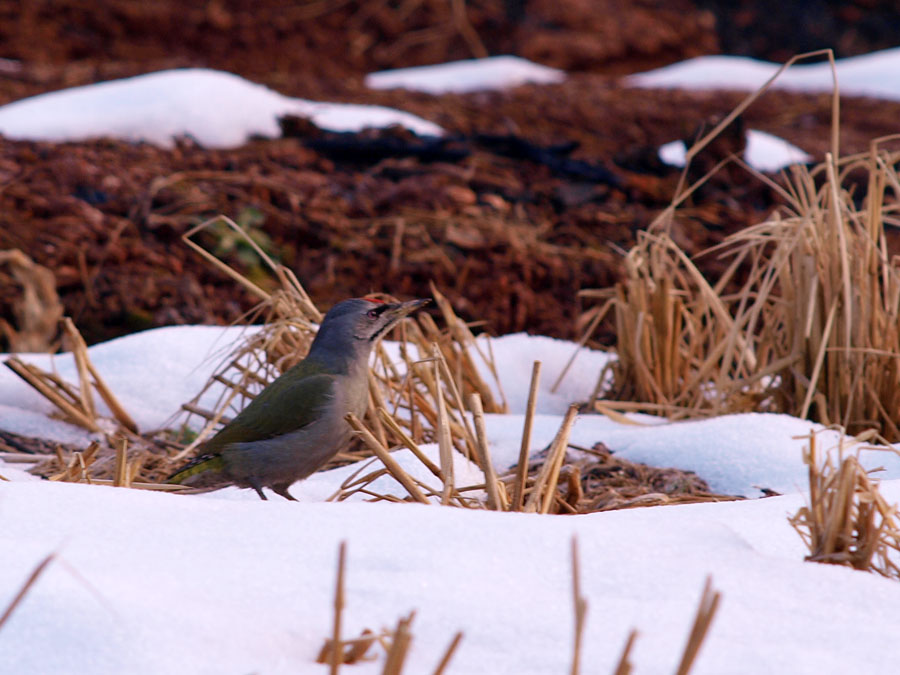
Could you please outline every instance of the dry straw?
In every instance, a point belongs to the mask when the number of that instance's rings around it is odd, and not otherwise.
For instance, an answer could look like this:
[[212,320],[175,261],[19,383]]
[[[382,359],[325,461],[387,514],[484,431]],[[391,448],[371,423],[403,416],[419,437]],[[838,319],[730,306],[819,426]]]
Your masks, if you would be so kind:
[[801,509],[789,520],[806,544],[810,552],[806,560],[847,566],[860,570],[872,571],[889,578],[900,579],[900,567],[896,564],[900,553],[900,527],[897,520],[897,507],[887,503],[878,490],[878,483],[862,467],[857,456],[849,453],[843,439],[837,451],[837,462],[833,461],[835,453],[825,453],[825,459],[819,457],[815,434],[810,434],[808,448],[804,457],[808,467],[809,481],[809,503]]
[[581,651],[588,606],[587,599],[582,595],[581,584],[580,562],[577,538],[573,536],[571,543],[572,585],[573,594],[574,622],[575,627],[574,632],[573,653],[570,671],[571,675],[579,675],[581,668]]
[[[167,440],[140,436],[135,422],[115,396],[89,358],[87,345],[72,321],[66,316],[61,323],[63,343],[72,354],[78,376],[78,384],[72,384],[62,379],[56,372],[46,371],[15,356],[10,357],[3,363],[55,406],[61,418],[96,434],[102,439],[94,442],[85,450],[65,449],[58,443],[52,456],[31,456],[39,462],[32,470],[53,480],[72,482],[84,482],[156,489],[155,484],[148,481],[160,466],[169,462],[164,450],[171,444]],[[112,418],[103,420],[97,412],[94,393],[101,398],[112,414]],[[171,489],[171,485],[160,489]]]
[[[334,609],[331,637],[326,639],[317,657],[317,663],[329,665],[329,675],[338,675],[342,664],[351,664],[370,659],[369,651],[377,642],[385,651],[385,661],[382,671],[382,675],[400,675],[405,664],[413,637],[412,624],[415,617],[415,611],[410,612],[407,616],[398,619],[396,627],[392,630],[384,630],[378,633],[365,629],[359,638],[348,640],[341,639],[341,630],[346,602],[345,592],[346,564],[346,542],[342,541],[339,545],[337,577],[335,586]],[[434,671],[434,675],[440,675],[444,673],[463,637],[463,633],[458,631],[453,638]]]
[[707,577],[704,586],[691,631],[680,662],[675,675],[687,675],[691,670],[717,611],[721,598],[721,593],[712,590],[712,577]]
[[13,304],[12,312],[15,318],[15,327],[0,317],[0,337],[4,338],[8,344],[10,352],[54,352],[59,344],[57,338],[59,325],[64,309],[57,292],[55,276],[51,270],[38,264],[18,249],[0,251],[0,268],[8,268],[11,280],[22,288],[22,295]]
[[[711,174],[689,187],[681,187],[673,201],[626,255],[624,280],[611,289],[583,291],[582,296],[597,303],[587,320],[595,328],[601,315],[611,311],[615,323],[617,360],[611,369],[612,383],[598,383],[598,393],[626,404],[605,400],[607,408],[626,410],[640,409],[674,418],[754,410],[782,412],[842,426],[853,434],[873,427],[890,440],[900,440],[900,281],[900,267],[888,254],[884,226],[896,222],[900,200],[899,153],[885,149],[886,139],[875,139],[866,153],[840,159],[838,155],[838,94],[836,83],[832,106],[833,123],[832,150],[818,167],[793,166],[783,186],[756,174],[782,196],[784,203],[764,222],[737,232],[708,254],[725,256],[729,266],[719,279],[708,281],[668,233],[679,207]],[[767,89],[774,77],[689,150],[688,161]],[[866,187],[863,196],[850,187],[851,182]]]
[[[396,628],[375,633],[367,628],[357,639],[345,640],[340,636],[346,602],[344,586],[346,577],[346,542],[340,542],[334,600],[334,614],[330,633],[319,653],[317,663],[330,665],[330,675],[338,675],[341,665],[355,663],[370,657],[369,651],[377,642],[385,651],[385,662],[381,670],[384,675],[399,675],[403,670],[413,637],[412,624],[417,612],[413,611],[397,620]],[[693,624],[676,671],[677,675],[688,675],[694,664],[714,618],[721,599],[720,593],[712,589],[711,578],[707,577]],[[581,654],[587,617],[588,602],[582,591],[580,559],[577,537],[571,539],[572,594],[574,614],[574,626],[570,675],[578,675],[581,671]],[[614,675],[629,675],[632,671],[630,654],[638,633],[632,629],[614,671]],[[463,632],[457,632],[434,670],[434,675],[444,673],[463,636]]]
[[[707,576],[689,636],[676,671],[676,675],[688,675],[693,667],[703,643],[705,640],[721,600],[721,593],[713,590],[711,577]],[[613,675],[631,675],[633,671],[633,666],[630,659],[632,650],[638,634],[636,630],[632,630],[629,634]]]
[[50,553],[34,568],[24,583],[0,616],[0,629],[2,629],[17,608],[48,566],[56,557],[57,553]]

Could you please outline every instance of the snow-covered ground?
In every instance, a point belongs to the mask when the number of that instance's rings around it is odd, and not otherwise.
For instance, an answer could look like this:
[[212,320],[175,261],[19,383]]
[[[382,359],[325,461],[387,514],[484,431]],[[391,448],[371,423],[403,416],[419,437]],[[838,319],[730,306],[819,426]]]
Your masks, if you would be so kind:
[[306,117],[321,128],[334,131],[356,131],[369,127],[404,126],[418,134],[437,136],[443,133],[440,127],[412,114],[379,106],[317,102],[288,97],[229,73],[206,69],[195,68],[164,71],[43,94],[0,106],[0,134],[13,140],[76,141],[100,137],[110,137],[128,141],[143,141],[170,148],[174,138],[187,136],[210,148],[239,146],[253,136],[280,137],[278,118],[288,114]]
[[[325,130],[350,131],[400,124],[421,135],[442,135],[440,126],[406,112],[377,106],[317,102],[288,97],[229,73],[197,68],[165,71],[44,94],[0,106],[0,135],[19,140],[75,141],[101,137],[148,142],[169,148],[177,137],[190,137],[207,147],[233,147],[254,136],[273,137],[280,135],[277,119],[286,114],[304,116]],[[507,88],[526,83],[548,84],[563,81],[565,73],[513,56],[498,56],[437,65],[371,73],[365,84],[374,89],[403,88],[437,94]],[[777,71],[779,65],[742,57],[706,56],[628,77],[625,82],[636,87],[755,90]],[[873,96],[900,101],[900,48],[837,61],[836,69],[842,95]],[[792,163],[810,161],[805,151],[765,132],[750,130],[744,160],[760,171],[776,171]],[[828,63],[793,66],[781,75],[774,85],[792,91],[829,92],[834,82]],[[676,140],[660,149],[660,159],[676,166],[684,165],[684,143]]]
[[[569,664],[572,629],[569,540],[577,535],[581,552],[583,592],[590,604],[584,651],[585,672],[610,672],[630,628],[641,631],[633,654],[638,673],[671,673],[678,660],[707,573],[724,598],[694,673],[893,673],[898,656],[900,585],[869,574],[803,562],[804,545],[785,519],[802,505],[805,482],[801,439],[814,425],[788,416],[738,415],[703,421],[670,424],[637,416],[633,425],[585,415],[577,420],[571,441],[584,446],[601,440],[623,458],[695,470],[717,489],[756,497],[763,486],[793,495],[742,502],[662,507],[573,517],[491,513],[430,506],[323,502],[356,466],[321,472],[292,488],[300,502],[260,501],[252,491],[232,489],[192,496],[40,481],[13,465],[0,464],[1,547],[6,553],[0,571],[0,611],[10,601],[38,562],[53,551],[58,554],[0,633],[0,671],[54,673],[306,673],[327,672],[313,660],[329,632],[338,542],[346,539],[349,549],[345,637],[393,625],[402,614],[417,609],[408,672],[431,672],[456,630],[466,633],[449,673],[563,673]],[[143,430],[159,427],[198,390],[241,329],[179,327],[152,330],[91,347],[91,360]],[[567,402],[588,396],[607,354],[584,350],[556,395],[548,390],[575,347],[570,342],[513,334],[494,340],[501,380],[513,413],[488,416],[488,433],[495,464],[505,470],[517,456],[531,362],[539,357],[544,364],[532,450],[544,448],[558,427]],[[47,418],[50,406],[7,369],[0,370],[0,429],[87,442],[85,432]],[[872,452],[868,462],[886,467],[885,479],[900,479],[900,464],[892,454]],[[51,358],[62,377],[73,379],[75,369],[69,354]],[[346,673],[380,673],[383,657],[374,662],[344,667]],[[892,502],[900,498],[900,480],[885,480],[882,490]],[[459,482],[480,481],[477,471],[459,460]],[[32,354],[23,358],[48,368],[51,357]],[[820,448],[837,440],[823,431]]]
[[[232,74],[214,70],[194,68],[165,71],[43,94],[0,106],[0,135],[17,140],[75,141],[101,137],[148,142],[169,148],[177,137],[190,137],[207,147],[230,147],[242,144],[253,136],[272,137],[279,136],[278,117],[288,114],[304,116],[325,130],[350,131],[400,124],[421,135],[442,135],[441,127],[407,112],[376,106],[315,102],[286,96]],[[431,66],[378,72],[366,77],[366,85],[374,89],[403,88],[436,94],[506,88],[526,83],[555,83],[564,80],[564,72],[512,56],[499,56]],[[777,71],[779,65],[742,57],[706,56],[628,77],[626,83],[637,87],[756,90]],[[836,69],[842,95],[873,96],[900,101],[900,48],[839,60]],[[804,151],[768,134],[750,129],[744,161],[760,171],[776,171],[792,163],[810,161]],[[814,92],[829,91],[834,84],[829,64],[795,65],[782,74],[774,85],[788,90]],[[660,149],[660,159],[676,166],[684,165],[684,144],[677,140]]]

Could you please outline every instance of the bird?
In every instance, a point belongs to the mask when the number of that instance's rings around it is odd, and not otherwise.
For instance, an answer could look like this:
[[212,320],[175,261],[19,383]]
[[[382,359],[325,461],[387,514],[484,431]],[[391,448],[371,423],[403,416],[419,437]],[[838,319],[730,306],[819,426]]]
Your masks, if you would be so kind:
[[253,489],[265,500],[264,486],[288,500],[297,501],[287,490],[292,484],[309,476],[334,456],[351,438],[353,431],[344,417],[350,412],[361,418],[367,409],[369,356],[376,342],[401,320],[431,300],[419,299],[396,303],[366,297],[343,300],[332,307],[325,316],[305,358],[282,374],[261,391],[245,408],[204,445],[202,454],[171,475],[166,482],[209,491],[232,485]]

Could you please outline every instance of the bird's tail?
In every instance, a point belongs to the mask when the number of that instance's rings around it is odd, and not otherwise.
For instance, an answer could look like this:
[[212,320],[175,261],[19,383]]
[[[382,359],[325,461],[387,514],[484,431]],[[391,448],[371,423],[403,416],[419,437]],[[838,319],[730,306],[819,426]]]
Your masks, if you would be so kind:
[[221,455],[201,455],[190,462],[169,477],[166,482],[172,484],[188,485],[194,487],[206,487],[228,482],[226,478],[223,482],[223,472],[225,468],[225,462]]

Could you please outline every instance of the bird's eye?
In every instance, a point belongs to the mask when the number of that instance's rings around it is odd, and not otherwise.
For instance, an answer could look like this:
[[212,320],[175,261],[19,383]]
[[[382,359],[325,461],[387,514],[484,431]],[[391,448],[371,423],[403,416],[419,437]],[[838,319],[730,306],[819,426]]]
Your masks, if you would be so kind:
[[378,317],[378,313],[376,310],[372,309],[366,312],[367,318],[374,319]]

